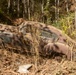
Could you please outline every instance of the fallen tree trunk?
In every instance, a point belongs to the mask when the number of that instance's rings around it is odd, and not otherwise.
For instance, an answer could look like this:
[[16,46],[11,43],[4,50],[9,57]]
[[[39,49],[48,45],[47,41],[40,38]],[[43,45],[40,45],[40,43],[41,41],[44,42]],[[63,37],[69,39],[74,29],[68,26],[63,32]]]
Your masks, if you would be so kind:
[[[69,59],[71,55],[71,53],[65,53],[67,52],[65,51],[70,52],[69,49],[66,48],[65,44],[68,45],[67,42],[67,38],[69,42],[71,42],[76,45],[76,42],[74,41],[68,36],[62,33],[61,30],[58,29],[52,26],[48,26],[50,25],[46,26],[45,24],[37,22],[30,21],[26,21],[22,22],[19,26],[9,26],[1,24],[0,25],[1,29],[0,27],[0,47],[2,48],[4,47],[6,49],[12,49],[19,50],[21,52],[27,52],[36,53],[31,50],[32,49],[37,49],[33,47],[35,47],[35,44],[37,44],[36,47],[40,48],[36,50],[39,50],[39,53],[43,54],[43,49],[44,51],[44,55],[48,55],[47,54],[49,51],[50,48],[50,51],[54,51],[56,52],[65,54],[67,57]],[[61,46],[65,48],[65,50],[60,48],[62,47]],[[52,45],[48,43],[52,43],[54,45]],[[40,33],[37,32],[39,31]],[[35,41],[33,40],[36,39]],[[33,29],[34,28],[36,29]]]
[[[32,27],[30,28],[30,26],[29,26],[29,29],[27,28],[28,31],[29,31],[29,33],[28,32],[25,35],[19,30],[19,27],[16,27],[16,26],[9,26],[9,25],[0,24],[0,48],[3,48],[3,49],[17,50],[17,51],[20,51],[20,54],[21,52],[24,52],[24,53],[31,53],[32,54],[34,53],[35,54],[35,52],[33,52],[34,50],[33,50],[34,48],[37,49],[34,47],[34,43],[38,41],[39,42],[37,38],[37,41],[35,41],[36,38],[35,38],[36,34],[35,31],[37,31],[37,29],[33,28]],[[36,44],[35,45],[37,47]],[[25,32],[27,32],[25,31]],[[34,35],[35,35],[35,36]],[[38,37],[37,37],[38,38]]]
[[[75,41],[69,37],[69,36],[64,33],[59,29],[53,26],[44,24],[39,22],[27,21],[23,21],[21,18],[22,22],[20,23],[19,24],[19,30],[23,32],[21,33],[24,33],[27,26],[30,25],[34,25],[34,26],[39,28],[39,29],[49,32],[47,33],[55,34],[55,36],[52,36],[58,39],[54,40],[60,42],[64,43],[68,43],[66,44],[70,43],[74,44],[76,47],[76,41]],[[19,20],[20,20],[20,19],[19,18]],[[17,21],[18,23],[18,20]]]
[[43,53],[44,54],[49,56],[52,55],[52,52],[56,52],[60,54],[65,54],[66,55],[68,60],[72,59],[71,58],[71,54],[70,47],[69,46],[62,43],[57,42],[55,43],[48,43],[48,44],[44,46]]

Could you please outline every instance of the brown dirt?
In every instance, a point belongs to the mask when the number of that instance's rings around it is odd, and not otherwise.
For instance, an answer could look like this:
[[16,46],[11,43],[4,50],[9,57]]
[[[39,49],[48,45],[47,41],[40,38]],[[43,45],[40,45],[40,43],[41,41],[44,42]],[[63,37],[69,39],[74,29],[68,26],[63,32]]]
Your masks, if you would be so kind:
[[[59,61],[58,62],[56,57],[56,59],[48,58],[50,59],[46,58],[40,58],[40,62],[39,62],[37,67],[35,63],[36,58],[35,60],[35,58],[30,56],[31,55],[21,54],[16,52],[15,54],[13,51],[12,49],[12,51],[4,50],[0,49],[0,75],[76,75],[76,62],[70,61],[68,61],[63,58]],[[21,74],[17,72],[19,65],[24,65],[25,64],[32,64],[32,68],[29,69],[30,72],[27,74]]]

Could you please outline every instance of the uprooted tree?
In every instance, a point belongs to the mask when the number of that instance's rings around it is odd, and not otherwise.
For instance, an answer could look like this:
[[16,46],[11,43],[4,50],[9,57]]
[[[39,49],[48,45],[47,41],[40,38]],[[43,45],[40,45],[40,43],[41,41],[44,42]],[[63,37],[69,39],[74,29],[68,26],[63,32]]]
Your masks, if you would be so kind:
[[43,24],[44,23],[30,21],[26,21],[22,20],[21,22],[19,21],[21,23],[16,22],[18,23],[14,22],[14,23],[19,26],[12,26],[1,24],[0,25],[0,48],[11,49],[9,50],[20,51],[22,53],[28,53],[40,55],[45,56],[50,55],[53,53],[51,52],[56,52],[61,54],[65,54],[69,60],[70,58],[71,60],[71,48],[68,43],[72,43],[74,46],[74,47],[76,46],[76,42],[71,39],[70,37],[65,34],[62,33],[62,31],[52,26]]

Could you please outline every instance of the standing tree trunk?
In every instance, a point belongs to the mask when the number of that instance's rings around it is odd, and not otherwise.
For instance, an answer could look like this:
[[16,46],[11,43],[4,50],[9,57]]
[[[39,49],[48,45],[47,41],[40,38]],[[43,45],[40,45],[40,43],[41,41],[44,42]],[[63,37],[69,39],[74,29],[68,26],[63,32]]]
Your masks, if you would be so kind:
[[19,5],[19,0],[17,0],[18,4],[17,2],[17,10],[18,14],[17,12],[17,17],[19,17],[19,13],[20,7],[19,9],[20,3]]
[[55,19],[56,23],[59,18],[59,0],[55,0]]
[[28,10],[27,8],[28,12],[28,20],[30,20],[30,16],[31,18],[30,13],[30,0],[27,0],[27,6]]
[[9,15],[10,4],[10,0],[8,0],[8,8],[7,6],[8,13]]
[[76,28],[76,6],[75,8],[75,30]]
[[23,18],[24,18],[28,17],[26,16],[27,12],[27,4],[26,0],[23,0]]
[[[44,0],[42,0],[41,7],[41,12],[43,16],[44,13]],[[44,17],[42,17],[42,22],[46,22],[44,20]]]
[[57,23],[57,0],[55,0],[55,20]]
[[57,2],[57,19],[59,19],[59,0]]
[[32,19],[33,21],[34,11],[35,10],[34,7],[35,5],[34,0],[31,0],[31,5],[32,3],[31,8]]

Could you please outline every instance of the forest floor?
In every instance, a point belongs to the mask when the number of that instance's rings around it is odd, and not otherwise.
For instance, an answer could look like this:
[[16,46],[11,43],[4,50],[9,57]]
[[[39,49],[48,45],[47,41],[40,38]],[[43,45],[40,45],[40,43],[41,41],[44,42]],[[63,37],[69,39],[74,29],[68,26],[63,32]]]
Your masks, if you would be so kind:
[[[63,58],[60,60],[54,59],[56,58],[40,58],[40,62],[39,62],[38,66],[35,66],[35,59],[32,57],[28,55],[17,53],[12,52],[14,51],[2,50],[1,48],[0,53],[0,75],[76,75],[76,62],[72,61],[69,61]],[[25,65],[26,64],[32,64],[32,66],[29,70],[29,73],[27,74],[21,74],[17,72],[20,65]]]

